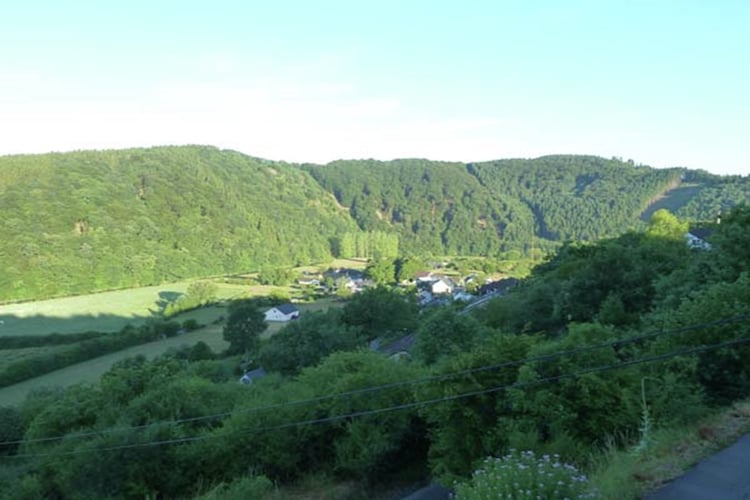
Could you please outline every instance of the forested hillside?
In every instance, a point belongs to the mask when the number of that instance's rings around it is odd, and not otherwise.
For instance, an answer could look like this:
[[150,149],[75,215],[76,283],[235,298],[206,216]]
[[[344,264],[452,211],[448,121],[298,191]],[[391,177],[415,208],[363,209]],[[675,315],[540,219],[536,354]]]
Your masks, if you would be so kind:
[[403,250],[412,254],[488,255],[495,256],[504,251],[522,248],[531,241],[534,214],[511,193],[491,192],[482,186],[463,164],[410,159],[385,162],[372,160],[356,161],[339,161],[323,166],[309,167],[311,174],[346,207],[362,229],[376,229],[396,231],[399,235]]
[[307,166],[310,173],[348,209],[361,228],[397,231],[404,251],[419,254],[481,255],[500,256],[528,255],[533,248],[552,249],[556,243],[572,240],[594,240],[618,235],[641,224],[640,215],[665,195],[686,185],[690,187],[688,195],[672,201],[671,209],[692,220],[711,220],[720,206],[725,209],[750,200],[750,179],[743,177],[726,178],[677,168],[660,170],[621,161],[589,156],[558,155],[529,160],[518,159],[469,164],[432,162],[424,160],[366,161],[339,161],[323,166]]
[[630,165],[620,161],[588,156],[548,156],[532,160],[504,160],[469,165],[469,169],[490,191],[508,193],[522,202],[534,213],[537,232],[542,238],[555,241],[578,240],[593,240],[616,235],[635,225],[640,215],[656,197],[680,184],[681,169],[656,170],[648,167]]
[[713,220],[719,211],[750,200],[750,177],[723,177],[679,169],[659,170],[591,156],[550,156],[532,160],[503,160],[469,165],[413,159],[384,162],[371,160],[339,161],[324,165],[293,165],[250,157],[240,153],[199,146],[0,157],[0,257],[4,271],[0,277],[0,301],[30,299],[160,283],[173,280],[324,261],[357,247],[361,257],[371,257],[372,245],[353,245],[358,241],[388,241],[388,252],[406,255],[474,255],[513,259],[550,250],[567,240],[592,240],[614,236],[644,223],[639,218],[649,206],[668,202],[670,210],[691,220]]
[[750,203],[750,176],[719,176],[701,171],[686,172],[685,183],[699,187],[695,195],[674,210],[677,215],[686,219],[702,221],[714,221],[720,214],[728,212],[735,205],[741,202]]
[[0,259],[4,265],[0,281],[0,300],[30,298],[150,284],[182,278],[254,270],[265,264],[290,265],[331,258],[331,239],[357,228],[349,217],[304,171],[286,164],[264,161],[233,152],[207,147],[165,147],[161,148],[5,157],[0,159],[0,232]]

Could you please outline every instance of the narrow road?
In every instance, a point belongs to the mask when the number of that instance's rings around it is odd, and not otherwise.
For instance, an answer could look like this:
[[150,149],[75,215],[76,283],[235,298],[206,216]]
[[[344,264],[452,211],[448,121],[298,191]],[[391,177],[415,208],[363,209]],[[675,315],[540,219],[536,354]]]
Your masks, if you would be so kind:
[[646,496],[644,500],[746,500],[750,499],[750,434],[747,434],[731,446],[704,460],[686,473],[665,486]]

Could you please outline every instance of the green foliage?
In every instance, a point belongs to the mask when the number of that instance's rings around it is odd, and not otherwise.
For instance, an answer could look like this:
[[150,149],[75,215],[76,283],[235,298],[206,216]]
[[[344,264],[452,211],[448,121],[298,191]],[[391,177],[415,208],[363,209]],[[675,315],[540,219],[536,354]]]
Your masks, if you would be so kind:
[[187,295],[192,298],[198,303],[202,305],[215,301],[216,299],[218,288],[216,284],[209,281],[197,281],[190,284],[187,289]]
[[646,234],[650,236],[679,240],[683,239],[689,228],[689,223],[680,221],[666,209],[661,209],[654,212],[651,218],[647,229]]
[[421,409],[420,414],[428,423],[429,433],[429,462],[433,477],[450,482],[457,478],[470,473],[472,464],[479,459],[507,446],[507,429],[498,429],[498,419],[507,412],[508,402],[503,391],[494,391],[470,397],[452,400],[453,396],[514,384],[518,375],[518,366],[508,363],[525,358],[534,340],[527,336],[497,334],[489,338],[469,351],[445,358],[433,368],[433,375],[438,376],[482,367],[509,364],[492,370],[484,370],[458,377],[450,377],[433,384],[426,385],[418,391],[418,399],[427,400],[449,397],[448,401]]
[[734,280],[742,273],[748,271],[748,262],[750,262],[750,204],[741,205],[722,217],[722,222],[715,227],[715,232],[710,239],[715,248],[716,252],[712,252],[712,268],[719,278],[728,281]]
[[367,277],[371,279],[376,283],[382,285],[388,285],[395,282],[396,267],[394,261],[389,259],[378,259],[370,262],[367,267],[365,273]]
[[292,270],[288,268],[282,268],[266,266],[262,268],[258,277],[258,281],[263,285],[269,285],[282,286],[290,284],[294,278],[294,274]]
[[298,320],[288,324],[264,343],[260,352],[260,365],[269,371],[276,371],[286,375],[295,375],[303,368],[316,365],[326,356],[336,351],[344,351],[353,350],[364,345],[364,340],[361,335],[359,329],[345,324],[341,320],[341,310],[332,309],[326,312],[313,312],[303,316]]
[[[538,444],[568,435],[581,442],[591,444],[606,435],[633,430],[639,420],[639,389],[636,374],[631,370],[622,369],[607,371],[585,372],[590,368],[615,365],[619,362],[618,354],[612,346],[527,363],[520,368],[518,380],[522,387],[508,390],[512,411],[512,418],[540,438]],[[560,340],[540,344],[531,350],[530,357],[542,357],[552,353],[572,350],[612,341],[617,336],[613,328],[595,324],[573,324],[566,335]],[[555,383],[543,383],[551,378]],[[549,417],[553,408],[554,418]]]
[[[20,452],[53,454],[29,460],[13,479],[14,488],[32,498],[187,497],[218,484],[209,494],[267,495],[268,479],[282,484],[313,473],[362,482],[373,482],[412,465],[429,465],[433,477],[449,482],[468,476],[482,458],[513,448],[536,451],[532,461],[529,453],[495,461],[459,494],[474,495],[485,489],[506,487],[509,483],[492,479],[515,468],[513,480],[521,486],[533,469],[555,463],[543,453],[560,453],[560,461],[581,464],[603,440],[616,440],[631,449],[639,434],[656,435],[660,427],[681,423],[699,416],[707,407],[750,394],[747,345],[728,346],[703,353],[674,355],[679,350],[747,338],[750,289],[746,252],[750,221],[744,206],[725,215],[709,251],[692,251],[681,241],[659,235],[631,234],[593,244],[565,246],[516,290],[480,309],[458,315],[447,309],[419,315],[412,296],[380,286],[356,295],[338,311],[308,315],[267,341],[260,358],[280,363],[273,369],[295,377],[272,373],[248,386],[240,385],[232,372],[239,356],[218,360],[201,359],[211,352],[202,345],[151,361],[139,356],[119,363],[95,385],[33,393],[7,420],[28,439],[62,436],[66,439],[23,444]],[[260,300],[237,302],[230,309],[230,325],[241,333],[234,344],[238,353],[257,348]],[[371,351],[343,352],[374,338],[393,338],[417,332],[416,362],[399,362]],[[180,325],[154,322],[124,335],[171,335]],[[522,491],[545,497],[529,483]],[[667,357],[659,362],[639,363],[651,356]],[[154,443],[189,440],[174,446]],[[561,464],[551,473],[571,471]],[[560,478],[553,485],[564,486],[566,479]],[[81,342],[100,342],[99,336]],[[623,343],[635,335],[639,341]]]
[[0,406],[0,456],[11,454],[17,449],[18,444],[1,444],[21,440],[23,436],[23,425],[20,412],[17,408],[12,407]]
[[353,296],[343,309],[342,322],[348,326],[358,328],[365,339],[370,340],[380,337],[386,340],[394,339],[404,335],[416,327],[418,310],[415,298],[412,294],[406,294],[396,290],[392,290],[383,286],[369,288]]
[[[705,390],[709,400],[715,403],[725,403],[750,394],[750,369],[745,361],[750,355],[750,346],[740,345],[685,357],[676,358],[668,364],[670,371],[697,379]],[[743,273],[735,281],[714,283],[685,297],[679,307],[670,311],[663,310],[656,312],[650,320],[661,323],[665,328],[671,329],[702,324],[716,320],[740,317],[750,314],[750,275]],[[656,352],[706,345],[743,338],[750,336],[750,328],[746,319],[706,327],[667,337],[654,342],[651,348]]]
[[453,356],[462,352],[472,350],[487,334],[485,327],[474,318],[468,315],[460,316],[450,309],[439,309],[420,321],[415,344],[415,354],[417,358],[428,364],[432,364],[441,358]]
[[408,257],[406,258],[400,258],[396,260],[396,281],[400,283],[414,280],[417,273],[425,269],[426,265],[419,259],[414,257]]
[[574,465],[559,462],[561,457],[545,455],[537,457],[533,451],[512,452],[499,458],[487,458],[473,474],[471,480],[456,485],[456,498],[460,500],[503,499],[575,499],[600,498],[596,492],[592,492],[586,476]]
[[533,215],[534,233],[545,240],[564,241],[595,240],[616,235],[636,225],[639,217],[644,209],[663,192],[679,184],[682,171],[678,169],[668,169],[656,170],[646,167],[628,165],[620,161],[587,156],[547,156],[532,160],[503,160],[470,165],[470,171],[488,188],[515,197],[525,204]]
[[175,336],[180,328],[179,324],[175,322],[152,321],[137,328],[130,326],[125,327],[118,333],[104,335],[100,334],[92,335],[88,334],[76,337],[85,339],[51,351],[43,351],[36,355],[24,358],[7,365],[0,375],[0,386],[6,386],[90,359],[109,353],[118,351],[131,346],[145,343],[162,337]]
[[520,257],[536,259],[565,240],[592,240],[613,236],[640,224],[639,217],[663,193],[680,186],[682,174],[696,184],[695,194],[676,214],[687,219],[714,220],[719,211],[749,200],[750,180],[742,177],[723,178],[675,169],[659,170],[588,156],[549,156],[532,160],[506,160],[469,165],[421,160],[371,161],[339,161],[323,166],[298,166],[268,161],[210,147],[189,146],[0,157],[0,177],[3,183],[0,253],[5,265],[0,280],[0,301],[32,299],[167,282],[187,278],[233,274],[330,260],[333,254],[381,259],[405,255],[477,255],[516,260]]
[[709,222],[714,222],[724,214],[728,213],[736,206],[750,203],[750,176],[719,176],[700,171],[688,171],[685,176],[688,183],[695,184],[697,188],[695,194],[674,212],[680,217],[696,221]]
[[361,231],[359,232],[349,232],[344,234],[339,244],[339,257],[346,258],[372,258],[377,259],[394,258],[398,255],[399,243],[398,235],[382,231]]
[[0,201],[2,239],[0,249],[5,265],[0,281],[0,300],[14,300],[84,293],[90,291],[147,285],[187,278],[247,272],[268,265],[276,267],[331,260],[330,239],[357,229],[347,214],[336,207],[335,201],[304,171],[286,163],[272,162],[210,147],[190,146],[6,157],[0,158],[0,176],[4,179]]
[[650,311],[656,301],[656,281],[686,264],[691,254],[684,241],[633,233],[628,233],[618,238],[604,240],[596,244],[565,244],[550,261],[536,267],[530,279],[505,297],[488,305],[485,318],[489,325],[509,331],[545,331],[554,335],[569,322],[597,320],[620,327],[637,323],[641,315]]
[[260,335],[267,327],[264,314],[258,308],[255,302],[249,301],[239,301],[234,303],[230,306],[228,319],[223,331],[223,338],[231,344],[227,350],[227,354],[248,354],[253,356],[257,353],[260,346]]
[[187,357],[188,360],[193,361],[210,360],[214,358],[214,354],[209,346],[203,341],[199,341],[189,349]]
[[167,302],[162,312],[164,317],[170,317],[180,313],[198,308],[214,302],[216,299],[218,288],[216,284],[208,281],[198,281],[190,284],[187,289],[187,294],[178,296],[175,300]]
[[[333,423],[326,434],[330,440],[324,446],[333,452],[333,469],[346,477],[370,480],[398,466],[399,456],[405,453],[405,447],[414,442],[419,428],[415,421],[415,410],[392,412],[352,419],[343,419]],[[343,393],[374,386],[385,385],[417,377],[419,373],[418,368],[394,361],[374,352],[334,353],[317,367],[305,370],[299,378],[299,382],[313,388],[320,395]],[[344,415],[359,411],[382,408],[406,403],[413,399],[413,394],[408,385],[375,392],[366,392],[344,398],[331,399],[318,408],[330,415]]]

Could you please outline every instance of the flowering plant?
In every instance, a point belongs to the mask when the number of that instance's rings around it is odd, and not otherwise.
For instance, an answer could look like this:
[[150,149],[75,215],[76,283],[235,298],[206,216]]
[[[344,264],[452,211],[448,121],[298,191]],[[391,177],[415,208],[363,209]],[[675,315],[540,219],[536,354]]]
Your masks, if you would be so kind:
[[507,499],[538,499],[542,500],[553,499],[599,499],[599,494],[590,491],[587,477],[572,465],[560,462],[559,455],[545,455],[538,457],[531,451],[522,451],[510,450],[509,454],[499,458],[486,458],[481,467],[473,473],[471,480],[455,485],[456,499],[461,500]]

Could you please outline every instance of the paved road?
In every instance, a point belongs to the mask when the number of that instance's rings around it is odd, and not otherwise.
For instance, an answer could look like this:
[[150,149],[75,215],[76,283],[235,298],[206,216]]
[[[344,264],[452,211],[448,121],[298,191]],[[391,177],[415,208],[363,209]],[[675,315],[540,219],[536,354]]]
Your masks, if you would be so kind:
[[645,497],[645,500],[750,500],[750,434],[747,434],[732,446],[706,459],[682,476],[651,494]]

